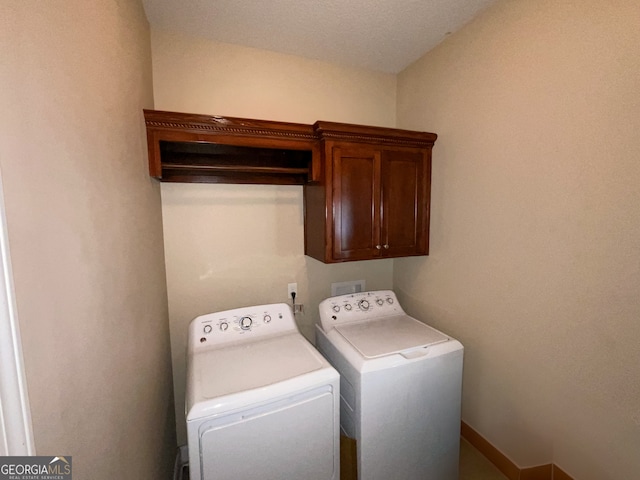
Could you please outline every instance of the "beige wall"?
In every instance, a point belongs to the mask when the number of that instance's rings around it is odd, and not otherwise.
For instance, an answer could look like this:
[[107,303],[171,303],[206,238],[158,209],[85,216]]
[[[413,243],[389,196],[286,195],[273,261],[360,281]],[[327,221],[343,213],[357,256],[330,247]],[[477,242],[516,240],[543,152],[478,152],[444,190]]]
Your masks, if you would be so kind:
[[[186,442],[184,422],[185,357],[188,323],[198,315],[243,306],[287,301],[287,283],[298,282],[299,302],[305,305],[306,313],[297,317],[301,331],[312,340],[318,303],[330,294],[330,283],[339,281],[364,279],[368,289],[390,288],[392,283],[392,260],[383,260],[336,265],[326,265],[304,256],[302,186],[280,186],[162,184],[162,202],[177,422],[179,443]],[[309,123],[322,119],[393,127],[395,121],[395,76],[347,68],[287,55],[211,42],[152,30],[153,67],[155,104],[156,109]]]
[[20,0],[3,2],[0,8],[0,155],[17,300],[37,454],[44,455],[73,455],[74,479],[170,479],[175,450],[175,438],[159,186],[148,178],[142,107],[153,107],[149,31],[140,2],[121,0],[46,2]]
[[434,153],[431,250],[429,258],[396,260],[393,283],[405,306],[461,340],[466,345],[463,418],[522,467],[553,461],[579,480],[632,479],[640,475],[640,348],[640,141],[640,4],[635,0],[574,2],[551,0],[528,2],[503,0],[398,76],[398,126],[438,132],[439,136]]
[[396,79],[394,75],[353,68],[347,68],[328,63],[256,49],[215,42],[152,29],[154,85],[156,109],[192,113],[211,114],[304,123],[312,123],[318,120],[325,120],[391,127],[395,126],[396,90]]

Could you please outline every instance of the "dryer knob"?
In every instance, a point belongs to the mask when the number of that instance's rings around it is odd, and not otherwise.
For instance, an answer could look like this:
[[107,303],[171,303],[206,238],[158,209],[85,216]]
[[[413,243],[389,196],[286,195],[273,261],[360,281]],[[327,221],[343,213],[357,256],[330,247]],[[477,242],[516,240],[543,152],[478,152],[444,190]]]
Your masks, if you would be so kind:
[[382,306],[384,304],[384,300],[379,298],[379,299],[376,300],[376,303],[380,306]]
[[368,310],[370,306],[369,302],[366,300],[361,300],[358,302],[358,306],[359,306],[361,310]]
[[336,313],[340,311],[340,306],[336,305],[335,304],[332,308],[335,313],[336,311]]
[[222,331],[226,331],[228,328],[228,323],[226,322],[221,322],[219,325],[219,329]]
[[206,334],[211,333],[212,329],[212,326],[210,325],[205,325],[203,329],[204,333]]
[[251,328],[253,321],[251,317],[245,316],[240,319],[239,323],[242,330],[248,330]]
[[389,297],[386,299],[387,303],[391,304],[395,303],[394,302],[393,298]]
[[345,310],[350,311],[352,310],[352,308],[351,304],[347,304],[344,306]]

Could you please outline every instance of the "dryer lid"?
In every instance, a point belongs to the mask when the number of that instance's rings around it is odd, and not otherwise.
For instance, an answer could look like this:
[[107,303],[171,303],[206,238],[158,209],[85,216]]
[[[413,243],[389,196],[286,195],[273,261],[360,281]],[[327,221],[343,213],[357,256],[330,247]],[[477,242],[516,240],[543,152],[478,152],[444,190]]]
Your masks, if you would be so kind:
[[335,327],[338,332],[356,349],[366,358],[374,358],[397,353],[402,353],[414,349],[448,341],[449,337],[421,322],[406,315],[380,318],[359,323],[343,325]]
[[301,334],[296,333],[249,342],[245,342],[222,348],[213,349],[195,354],[190,358],[196,399],[200,401],[219,397],[262,387],[287,380],[328,367],[326,362]]

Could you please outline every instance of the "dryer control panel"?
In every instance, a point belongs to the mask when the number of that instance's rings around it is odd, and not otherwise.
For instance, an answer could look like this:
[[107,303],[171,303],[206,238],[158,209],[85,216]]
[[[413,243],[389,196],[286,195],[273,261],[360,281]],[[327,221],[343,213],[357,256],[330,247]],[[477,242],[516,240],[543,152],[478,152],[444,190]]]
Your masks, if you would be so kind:
[[321,328],[326,332],[336,326],[368,320],[380,317],[392,316],[405,314],[398,302],[395,293],[390,290],[362,292],[327,298],[320,303],[319,307]]
[[229,343],[235,343],[275,334],[280,334],[299,331],[289,305],[282,303],[246,307],[203,315],[192,320],[189,330],[188,348],[190,352],[213,346],[223,346]]

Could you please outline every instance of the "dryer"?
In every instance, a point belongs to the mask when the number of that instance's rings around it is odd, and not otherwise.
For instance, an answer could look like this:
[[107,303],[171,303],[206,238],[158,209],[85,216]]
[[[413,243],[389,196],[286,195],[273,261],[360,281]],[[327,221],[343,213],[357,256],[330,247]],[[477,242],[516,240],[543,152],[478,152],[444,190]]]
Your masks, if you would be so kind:
[[292,479],[331,480],[339,478],[339,374],[298,331],[290,307],[285,304],[272,304],[237,309],[203,315],[193,320],[189,326],[187,368],[186,413],[190,480],[275,480]]
[[358,476],[362,480],[458,480],[463,346],[455,339],[407,315],[399,304],[393,291],[364,292],[328,298],[320,303],[320,324],[316,326],[316,345],[341,375],[340,392],[340,419],[343,435],[356,439]]

